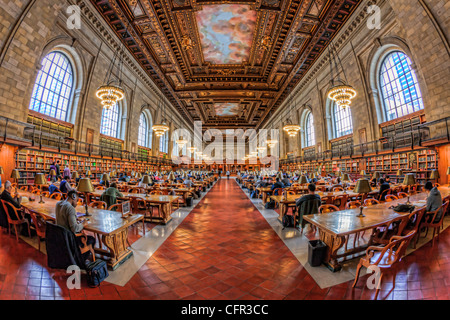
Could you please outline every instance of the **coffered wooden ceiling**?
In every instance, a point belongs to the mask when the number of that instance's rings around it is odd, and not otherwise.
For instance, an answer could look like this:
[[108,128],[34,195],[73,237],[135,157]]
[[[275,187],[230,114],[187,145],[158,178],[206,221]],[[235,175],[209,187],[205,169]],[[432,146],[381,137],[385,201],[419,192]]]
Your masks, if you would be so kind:
[[138,62],[177,109],[189,122],[202,121],[204,128],[259,128],[281,104],[291,90],[302,78],[357,7],[362,0],[244,0],[238,1],[208,0],[91,0],[101,15],[123,42]]

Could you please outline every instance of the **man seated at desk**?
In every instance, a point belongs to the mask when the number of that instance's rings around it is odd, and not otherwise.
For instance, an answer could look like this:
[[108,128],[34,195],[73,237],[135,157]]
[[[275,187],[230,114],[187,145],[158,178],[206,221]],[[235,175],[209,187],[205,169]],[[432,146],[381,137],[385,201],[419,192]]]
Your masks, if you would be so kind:
[[382,177],[379,181],[380,185],[378,197],[379,201],[385,201],[386,194],[383,195],[383,194],[386,190],[390,189],[390,186],[388,182],[387,184],[383,178]]
[[60,189],[53,184],[55,183],[51,183],[51,184],[48,189],[49,190],[49,194],[51,195],[56,192],[56,193],[59,192],[61,193]]
[[72,189],[69,182],[69,176],[65,176],[63,180],[60,182],[60,186],[59,190],[63,193],[67,193]]
[[[272,185],[271,189],[272,191],[279,188],[283,188],[285,187],[283,183],[281,182],[279,178],[276,178],[276,180],[275,184]],[[274,191],[274,195],[278,195],[279,195],[277,191],[276,194],[275,193]]]
[[287,187],[291,186],[291,183],[289,178],[287,174],[284,174],[284,178],[280,181]]
[[[56,224],[65,228],[71,231],[75,234],[80,233],[84,228],[84,220],[78,221],[77,213],[76,209],[78,200],[78,195],[76,190],[71,190],[68,192],[67,199],[59,201],[56,205]],[[95,238],[91,236],[87,236],[87,245],[95,245]],[[83,245],[80,238],[76,237],[77,244],[80,246]]]
[[296,200],[296,207],[298,211],[301,218],[300,219],[302,224],[302,228],[304,227],[304,223],[303,216],[306,215],[314,214],[318,214],[318,209],[321,204],[321,198],[319,195],[315,194],[316,189],[316,185],[312,183],[308,185],[308,194],[303,196],[300,198]]
[[[17,192],[17,188],[13,199],[11,193],[13,188],[11,182],[7,180],[4,184],[5,188],[1,195],[0,194],[0,199],[6,202],[8,202],[18,209],[22,208],[21,207],[20,202],[20,198]],[[0,211],[0,226],[4,227],[5,229],[9,228],[8,219],[7,221],[6,213],[3,212],[3,206],[1,206]],[[9,211],[9,214],[12,220],[17,220],[17,218],[14,213],[11,208],[11,211]]]
[[193,183],[190,178],[186,178],[183,183],[186,187],[187,188],[191,188],[193,187]]
[[103,192],[100,198],[100,200],[106,202],[108,207],[108,208],[113,205],[117,203],[117,198],[123,198],[123,194],[117,189],[117,187],[116,183],[111,183],[110,187]]

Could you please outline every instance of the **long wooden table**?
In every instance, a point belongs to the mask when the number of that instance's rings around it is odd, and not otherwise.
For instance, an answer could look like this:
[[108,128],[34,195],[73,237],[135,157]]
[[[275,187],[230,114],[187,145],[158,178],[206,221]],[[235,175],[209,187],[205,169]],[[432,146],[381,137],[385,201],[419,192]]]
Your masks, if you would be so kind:
[[[144,223],[144,216],[140,214],[134,214],[125,219],[120,212],[89,208],[90,217],[85,217],[89,219],[84,222],[84,230],[92,232],[98,236],[99,241],[94,248],[95,252],[105,258],[106,262],[110,268],[115,269],[126,260],[134,254],[128,247],[128,228],[140,221]],[[27,209],[40,215],[47,219],[54,221],[56,220],[56,205],[58,201],[53,199],[44,198],[45,203],[39,204],[39,197],[28,192],[19,191],[19,195],[26,199],[35,198],[35,201],[22,201],[21,205]],[[83,216],[85,212],[85,206],[78,206],[76,209],[80,216]]]
[[[364,208],[363,212],[365,216],[364,218],[356,217],[360,214],[360,209],[354,209],[346,210],[324,214],[310,215],[303,216],[303,219],[317,227],[319,231],[320,238],[328,247],[324,262],[331,271],[339,271],[342,267],[340,259],[355,255],[364,251],[371,245],[371,239],[366,243],[357,247],[349,248],[347,242],[350,235],[355,235],[361,232],[374,229],[409,214],[410,213],[398,213],[389,207],[405,203],[407,199],[400,199],[391,202],[387,202]],[[427,193],[420,193],[410,197],[411,203],[416,206],[415,210],[417,211],[423,208],[426,204]],[[446,187],[439,188],[443,199],[450,195],[450,188]]]
[[[122,200],[128,200],[131,198],[140,198],[151,204],[156,204],[160,205],[162,212],[162,216],[159,220],[157,217],[153,218],[146,216],[144,216],[145,221],[153,222],[155,220],[159,221],[161,224],[165,224],[169,223],[172,219],[171,215],[172,207],[174,202],[178,201],[180,196],[162,195],[151,195],[136,193],[122,193],[123,197]],[[99,197],[102,195],[103,191],[97,190],[90,194]]]

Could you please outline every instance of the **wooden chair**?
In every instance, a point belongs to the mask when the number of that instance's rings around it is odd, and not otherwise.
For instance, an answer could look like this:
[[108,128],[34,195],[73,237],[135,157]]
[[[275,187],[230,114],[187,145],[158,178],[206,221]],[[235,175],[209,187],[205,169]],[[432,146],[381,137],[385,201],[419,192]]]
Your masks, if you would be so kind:
[[118,204],[111,205],[108,209],[108,211],[124,212],[123,211],[123,207],[122,203],[118,203]]
[[325,196],[321,197],[322,204],[324,205],[328,204],[329,205],[333,204],[333,200],[335,199],[331,196]]
[[41,243],[42,239],[45,239],[46,235],[46,219],[42,216],[39,214],[29,210],[27,210],[27,211],[31,217],[32,222],[34,226],[38,239],[38,249],[40,252]]
[[378,227],[373,230],[371,238],[372,243],[376,245],[387,245],[392,237],[393,236],[400,236],[405,225],[409,221],[409,216],[400,216],[387,222],[383,225]]
[[335,212],[339,211],[339,208],[333,205],[329,204],[326,204],[319,207],[319,212],[320,214],[327,213]]
[[97,209],[106,209],[107,207],[107,203],[103,201],[93,201],[88,204],[89,207]]
[[96,187],[95,186],[95,190],[105,190],[105,186],[101,185]]
[[410,196],[406,193],[404,192],[399,192],[397,195],[398,199],[408,198],[406,197]]
[[343,192],[344,191],[343,187],[339,187],[335,186],[337,187],[333,187],[331,191],[334,192]]
[[40,195],[44,196],[42,197],[50,198],[50,193],[47,191],[42,192]]
[[[415,233],[416,232],[412,231],[404,236],[393,236],[385,247],[370,246],[366,251],[366,256],[360,259],[360,261],[358,265],[354,283],[353,282],[352,289],[356,286],[359,276],[362,267],[377,266],[382,271],[377,286],[375,299],[377,299],[381,284],[384,274],[384,270],[393,269],[397,263],[401,261],[406,251],[408,245]],[[393,287],[395,288],[396,273],[394,273],[393,282]]]
[[399,199],[397,198],[399,197],[392,195],[387,195],[385,199],[386,202],[391,202]]
[[357,201],[351,201],[347,203],[345,207],[346,211],[348,209],[355,209],[361,207],[361,202]]
[[61,200],[63,196],[62,193],[54,193],[50,195],[50,198],[53,199],[57,200]]
[[333,198],[333,200],[332,204],[338,207],[339,207],[340,210],[345,210],[345,207],[347,203],[348,199],[348,194],[342,194],[344,195],[340,195]]
[[391,189],[387,189],[385,190],[379,195],[377,200],[380,201],[386,201],[384,200],[387,195],[391,194],[392,190]]
[[[16,238],[17,243],[19,239],[19,233],[18,226],[23,224],[27,224],[26,225],[28,229],[28,235],[31,236],[30,230],[30,226],[28,221],[24,216],[22,212],[9,202],[2,200],[0,200],[3,206],[4,211],[6,214],[9,226],[8,231],[10,235],[11,233],[11,226],[15,226],[14,227]],[[12,219],[11,212],[14,214],[16,219]]]
[[129,193],[136,194],[142,193],[140,192],[142,191],[138,188],[131,188],[133,189],[129,190]]
[[24,191],[28,191],[28,186],[23,186],[19,188],[20,190]]
[[40,189],[36,188],[32,189],[31,193],[36,195],[40,195],[41,193]]
[[[429,228],[433,228],[433,240],[432,247],[434,247],[434,244],[436,236],[439,241],[439,235],[441,228],[443,228],[444,217],[449,205],[449,203],[447,200],[441,207],[436,210],[431,212],[427,212],[424,217],[424,221],[423,222],[420,226],[420,231],[421,229],[426,228],[427,230],[425,236],[426,237],[428,233]],[[441,213],[439,218],[438,216],[440,212]]]
[[375,205],[380,204],[380,201],[375,199],[366,199],[364,202],[364,206],[371,206]]
[[401,234],[399,234],[403,236],[405,235],[412,231],[416,232],[414,236],[415,242],[414,240],[413,248],[416,249],[416,247],[419,237],[419,228],[422,221],[422,219],[426,211],[426,207],[422,209],[417,211],[412,212],[408,217],[405,224],[401,226],[400,225],[400,230]]
[[148,212],[147,208],[147,204],[145,200],[145,199],[138,197],[132,197],[130,198],[131,206],[131,210],[133,214],[144,214],[144,215]]

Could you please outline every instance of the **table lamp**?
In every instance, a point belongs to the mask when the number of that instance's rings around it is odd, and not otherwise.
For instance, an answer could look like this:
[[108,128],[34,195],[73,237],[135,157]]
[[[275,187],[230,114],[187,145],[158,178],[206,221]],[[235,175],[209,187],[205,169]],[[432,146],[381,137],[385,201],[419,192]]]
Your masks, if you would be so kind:
[[346,173],[345,172],[342,176],[342,182],[345,182],[344,193],[347,193],[347,182],[351,182],[351,181],[348,174]]
[[[371,186],[370,188],[370,183],[368,179],[359,179],[356,184],[356,186],[354,190],[355,193],[362,194],[367,194],[371,192],[372,190]],[[363,210],[364,208],[362,205],[360,208],[360,214],[356,217],[358,217],[362,218],[366,216],[363,214]]]
[[281,180],[283,179],[281,172],[278,172],[277,176],[275,177]]
[[175,176],[173,172],[174,171],[171,171],[168,177],[169,182],[170,181],[174,181],[175,180]]
[[87,202],[88,198],[87,194],[93,192],[94,192],[94,188],[90,179],[88,178],[83,178],[81,179],[80,180],[77,189],[78,192],[83,193],[84,193],[85,197],[85,204],[86,216],[91,216],[89,212],[88,211],[88,206]]
[[379,180],[381,176],[379,172],[377,171],[375,172],[374,173],[372,177],[372,179],[376,179],[377,183],[378,181]]
[[[4,174],[4,170],[3,167],[0,166],[0,174]],[[450,168],[449,167],[449,169],[450,169]]]
[[103,174],[102,175],[102,176],[101,180],[105,182],[109,182],[110,181],[110,177],[109,174],[105,173]]
[[364,170],[363,169],[360,173],[360,175],[364,177],[365,175],[366,177],[366,171]]
[[[410,188],[411,186],[416,185],[416,181],[413,173],[408,173],[410,174],[406,174],[403,183],[403,185],[408,186],[408,193],[409,195]],[[410,196],[408,195],[407,203],[405,204],[409,205],[410,203]]]
[[308,180],[306,176],[305,175],[302,175],[302,177],[301,175],[298,183],[301,185],[306,184],[308,184]]
[[86,178],[90,178],[91,174],[92,174],[90,170],[87,170],[86,173]]
[[77,171],[73,171],[72,174],[72,179],[75,180],[79,178],[79,173]]
[[[42,185],[43,185],[47,184],[47,180],[45,179],[45,175],[42,173],[37,173],[34,178],[34,183],[36,186],[40,186],[42,189]],[[42,192],[40,195],[40,202],[38,203],[42,204],[46,202],[43,201]]]
[[14,169],[11,174],[11,177],[10,178],[14,180],[15,183],[16,181],[16,186],[17,188],[18,180],[20,178],[20,174],[18,169]]
[[433,169],[430,177],[430,180],[435,180],[435,183],[437,183],[440,177],[439,172],[438,170],[434,169],[434,171]]

